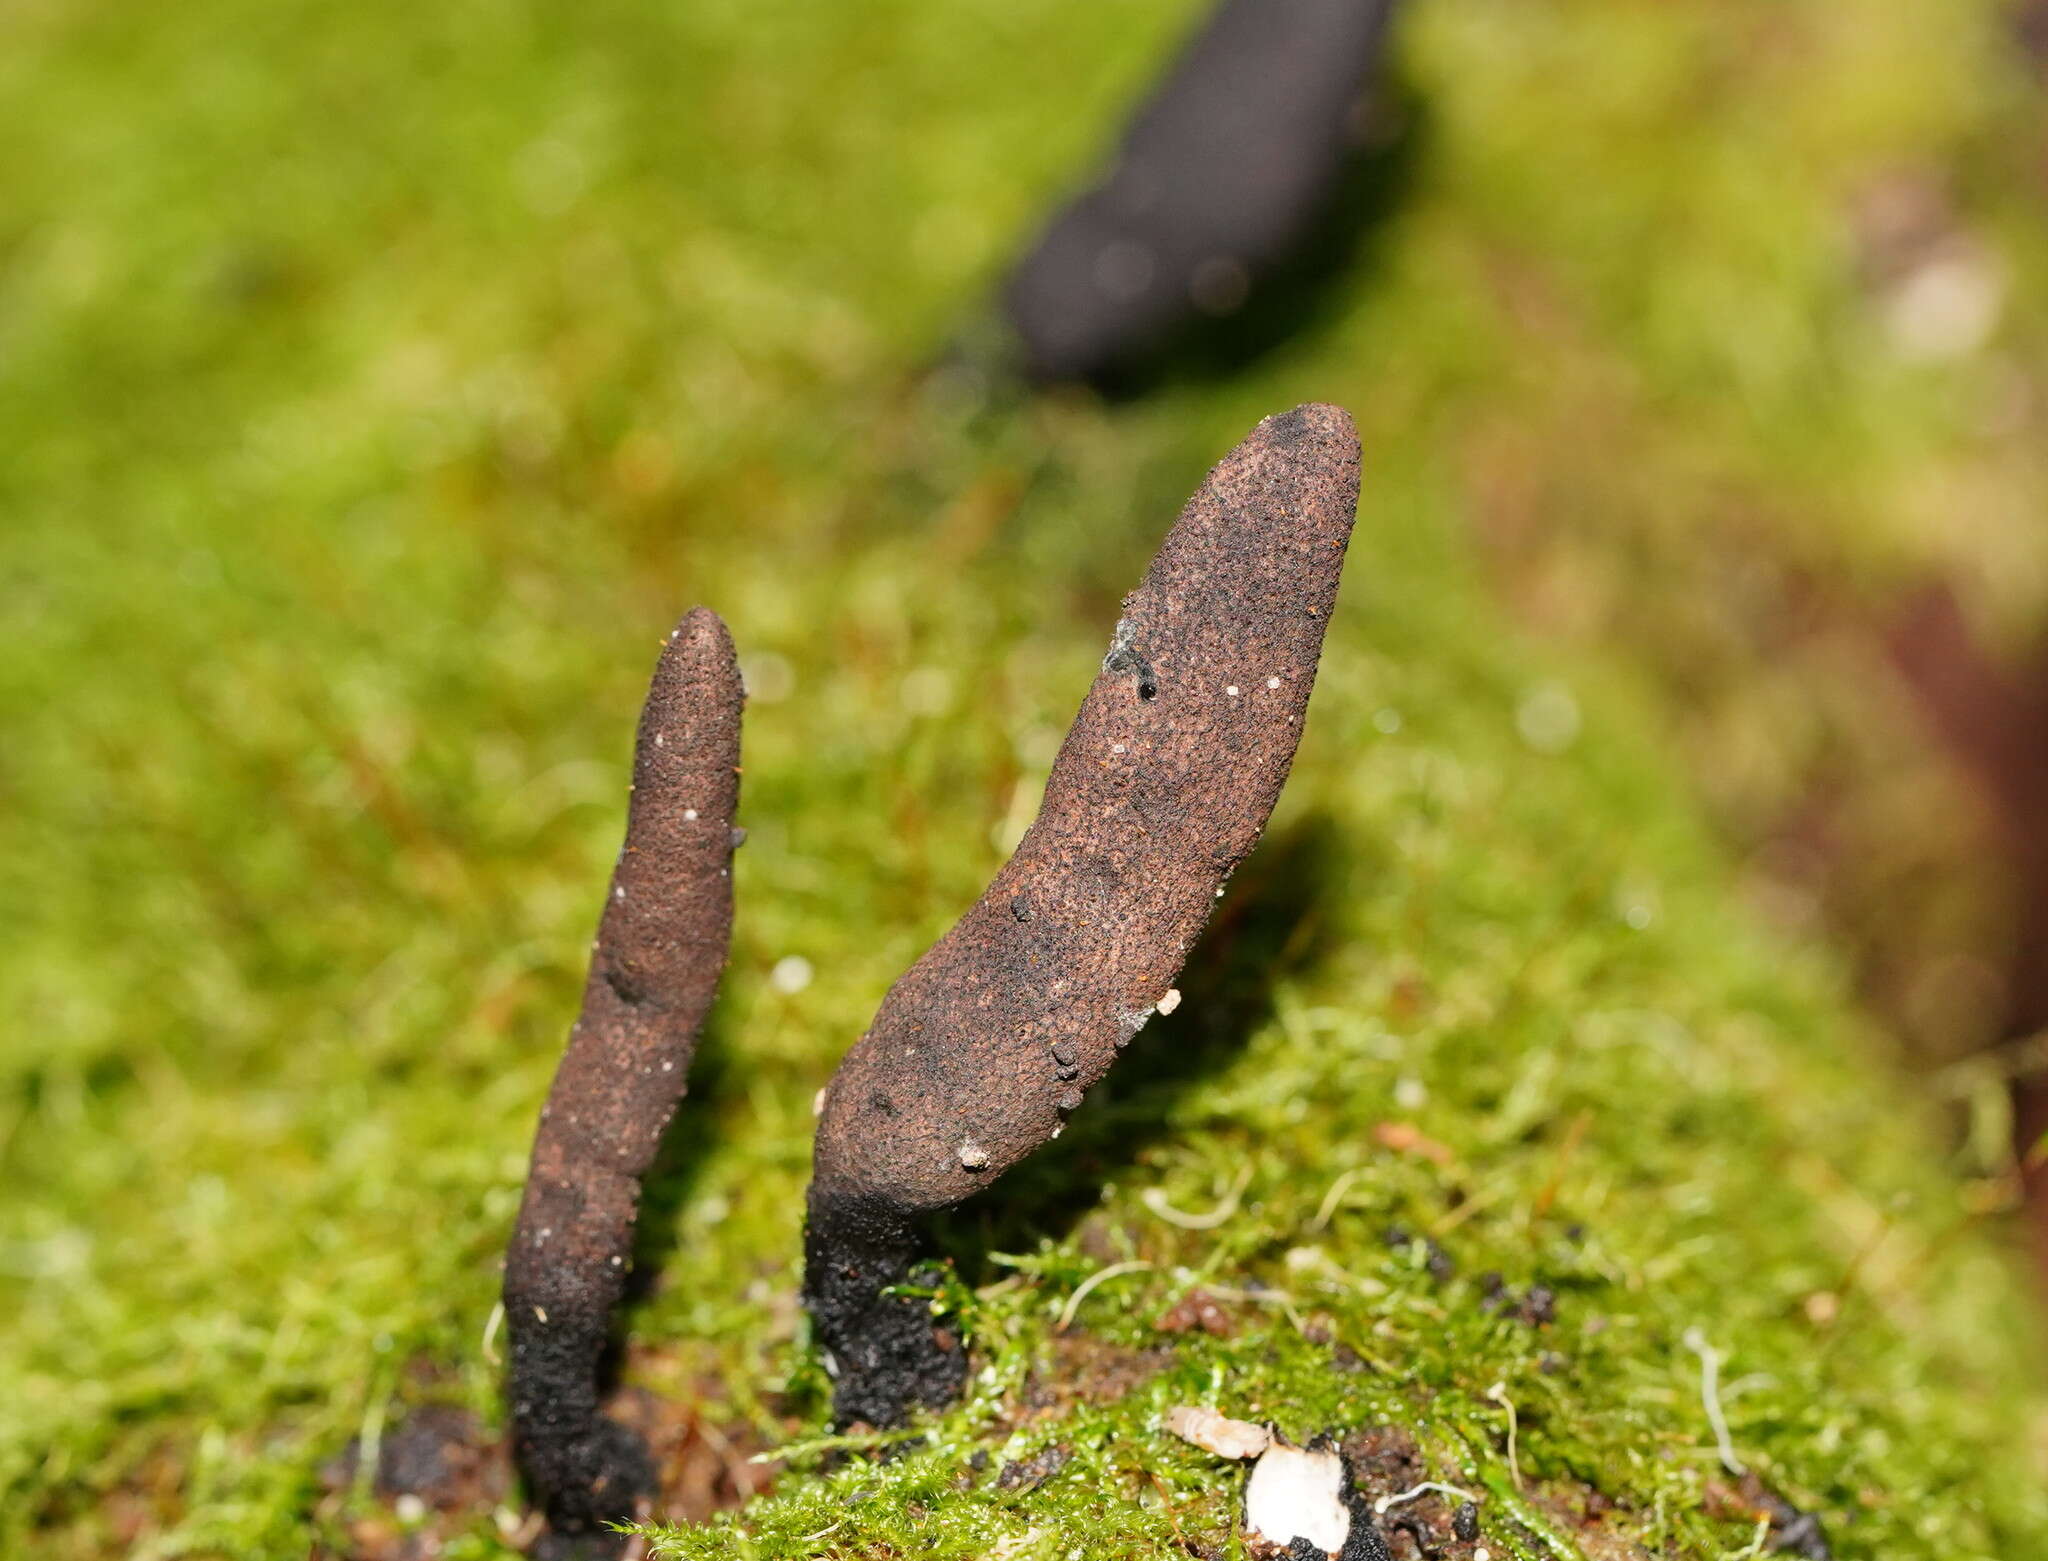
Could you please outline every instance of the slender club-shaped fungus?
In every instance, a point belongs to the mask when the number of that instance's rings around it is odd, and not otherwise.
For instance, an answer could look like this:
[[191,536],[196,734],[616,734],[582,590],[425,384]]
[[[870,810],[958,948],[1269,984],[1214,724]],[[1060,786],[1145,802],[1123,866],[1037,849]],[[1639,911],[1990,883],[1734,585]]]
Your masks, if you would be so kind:
[[1214,470],[1180,515],[1116,626],[1108,655],[1054,762],[1038,818],[979,902],[890,989],[869,1029],[847,1055],[823,1097],[807,1211],[805,1298],[835,1377],[839,1422],[889,1425],[957,1394],[966,1366],[958,1341],[935,1327],[928,1303],[899,1293],[925,1248],[921,1220],[972,1195],[1054,1136],[1156,1009],[1173,1006],[1172,984],[1229,875],[1261,836],[1294,757],[1354,516],[1360,459],[1352,421],[1337,408],[1313,404],[1266,420]]
[[717,615],[699,607],[684,618],[663,646],[639,725],[627,828],[595,941],[580,1012],[538,1125],[525,1192],[506,1266],[503,1296],[511,1346],[510,1393],[515,1455],[558,1543],[599,1551],[616,1547],[605,1523],[630,1519],[656,1488],[652,1459],[638,1435],[599,1414],[600,1366],[625,1282],[640,1188],[684,1088],[687,1070],[726,958],[730,936],[742,690],[731,639]]

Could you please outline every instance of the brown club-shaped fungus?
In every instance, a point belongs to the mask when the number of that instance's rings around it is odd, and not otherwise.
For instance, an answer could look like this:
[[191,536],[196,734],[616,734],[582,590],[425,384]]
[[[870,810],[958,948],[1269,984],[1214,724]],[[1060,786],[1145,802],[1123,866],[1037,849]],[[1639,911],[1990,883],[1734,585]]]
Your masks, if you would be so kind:
[[503,1296],[511,1351],[509,1392],[516,1458],[559,1543],[599,1552],[616,1547],[606,1522],[630,1520],[656,1487],[652,1459],[638,1435],[599,1414],[600,1366],[625,1282],[640,1188],[680,1097],[699,1033],[725,963],[730,936],[742,690],[731,639],[716,614],[699,607],[684,618],[663,646],[639,725],[626,837],[607,894],[577,1021],[541,1114],[522,1203],[506,1265]]
[[1053,1136],[1164,999],[1229,875],[1262,834],[1296,750],[1355,512],[1360,454],[1351,420],[1336,407],[1311,405],[1266,420],[1215,469],[1186,506],[1124,609],[1101,669],[1054,762],[1038,818],[978,903],[890,989],[871,1025],[845,1058],[822,1100],[807,1213],[805,1299],[834,1377],[837,1419],[886,1426],[957,1394],[966,1366],[960,1345],[935,1327],[928,1302],[900,1294],[923,1250],[922,1220],[974,1194]]

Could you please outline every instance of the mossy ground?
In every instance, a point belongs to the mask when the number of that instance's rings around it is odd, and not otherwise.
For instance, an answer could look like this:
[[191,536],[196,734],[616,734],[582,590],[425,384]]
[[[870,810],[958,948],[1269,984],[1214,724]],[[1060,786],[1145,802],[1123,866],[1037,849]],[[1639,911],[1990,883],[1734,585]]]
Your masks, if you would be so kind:
[[[1756,918],[1701,814],[1661,679],[1625,643],[1563,650],[1524,638],[1491,592],[1471,532],[1504,515],[1584,541],[1555,588],[1629,599],[1645,635],[1698,605],[1616,536],[1756,537],[1857,578],[1960,557],[2001,622],[2039,612],[2047,270],[2036,90],[1994,6],[1800,0],[1419,4],[1401,29],[1399,115],[1343,265],[1287,302],[1292,339],[1251,360],[1190,351],[1133,404],[1059,397],[972,412],[917,389],[917,371],[1192,14],[1187,4],[357,4],[338,8],[198,0],[178,7],[34,3],[0,22],[0,615],[0,1004],[10,1016],[0,1086],[0,1554],[280,1557],[351,1542],[320,1468],[430,1397],[500,1417],[485,1333],[533,1116],[559,1049],[621,815],[632,718],[659,634],[694,600],[727,616],[751,665],[739,931],[726,990],[644,1227],[636,1336],[668,1345],[666,1391],[712,1376],[734,1436],[814,1438],[824,1401],[791,1304],[812,1095],[889,982],[971,899],[1017,833],[1126,588],[1199,472],[1262,414],[1315,397],[1353,410],[1368,452],[1357,542],[1293,786],[1184,983],[1189,994],[1060,1142],[949,1233],[983,1370],[922,1449],[883,1464],[800,1451],[772,1498],[664,1544],[680,1555],[1132,1556],[1227,1531],[1235,1476],[1156,1429],[1183,1399],[1306,1431],[1400,1423],[1486,1505],[1497,1554],[1550,1490],[1602,1493],[1613,1534],[1675,1556],[1741,1553],[1753,1534],[1708,1499],[1717,1464],[1688,1329],[1722,1352],[1733,1447],[1861,1557],[2048,1554],[2036,1432],[2042,1359],[1973,1159],[1953,1159],[1848,996],[1841,960]],[[2005,287],[1996,329],[1931,356],[1858,254],[1858,200],[1894,178],[1932,181]],[[1096,1349],[1172,1347],[1171,1362],[1120,1398],[1033,1406],[1076,1289],[1117,1262],[1072,1320]],[[1480,1274],[1559,1292],[1545,1330],[1484,1310]],[[1231,1338],[1151,1326],[1195,1285],[1230,1294]],[[1072,1459],[1035,1491],[1000,1487],[999,1469],[1057,1441]],[[1389,1224],[1434,1234],[1459,1267],[1447,1281],[1383,1239]],[[441,1526],[451,1557],[506,1553],[482,1514]],[[1232,1217],[1188,1231],[1152,1208],[1211,1209],[1236,1188]]]

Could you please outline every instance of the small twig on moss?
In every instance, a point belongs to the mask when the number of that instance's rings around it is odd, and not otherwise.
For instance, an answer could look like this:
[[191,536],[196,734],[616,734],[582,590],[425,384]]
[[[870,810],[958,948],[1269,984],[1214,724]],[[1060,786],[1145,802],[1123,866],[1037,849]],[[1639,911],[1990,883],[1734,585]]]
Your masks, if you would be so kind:
[[1340,1174],[1331,1185],[1310,1224],[1309,1230],[1319,1232],[1327,1227],[1342,1199],[1357,1179],[1365,1173],[1366,1167],[1353,1167]]
[[1373,1510],[1382,1515],[1392,1508],[1432,1492],[1455,1497],[1464,1502],[1476,1504],[1481,1498],[1455,1486],[1433,1481],[1425,1481],[1405,1490],[1381,1497],[1373,1504]]
[[749,1465],[793,1464],[824,1453],[840,1451],[871,1451],[918,1439],[919,1433],[907,1430],[827,1435],[782,1445],[751,1455],[746,1461]]
[[1517,1491],[1523,1490],[1523,1481],[1518,1459],[1518,1419],[1516,1407],[1506,1391],[1504,1383],[1495,1382],[1486,1392],[1486,1397],[1504,1408],[1507,1419],[1507,1451],[1511,1478]]
[[390,1381],[381,1373],[374,1381],[356,1439],[358,1452],[355,1466],[353,1496],[359,1502],[367,1502],[371,1496],[382,1457],[382,1436],[388,1410]]
[[1727,1561],[1750,1561],[1765,1554],[1765,1547],[1770,1537],[1772,1521],[1766,1516],[1758,1519],[1754,1533],[1750,1543],[1741,1549],[1728,1555]]
[[826,1090],[819,1119],[806,1234],[805,1297],[837,1381],[834,1409],[841,1423],[898,1424],[912,1408],[947,1402],[965,1379],[965,1350],[920,1304],[884,1294],[908,1277],[924,1244],[921,1220],[972,1195],[1054,1136],[1157,1009],[1171,1006],[1172,983],[1229,876],[1262,833],[1295,754],[1352,523],[1358,486],[1358,444],[1348,416],[1334,407],[1306,406],[1264,422],[1218,466],[1182,512],[1117,625],[1101,670],[1056,759],[1038,817],[981,900],[894,987]]
[[1064,1332],[1071,1326],[1082,1302],[1098,1286],[1110,1279],[1134,1272],[1149,1271],[1154,1265],[1144,1260],[1131,1260],[1106,1266],[1088,1277],[1072,1292],[1063,1307],[1055,1324],[1055,1331]]
[[1154,1215],[1170,1224],[1189,1230],[1208,1230],[1218,1228],[1236,1215],[1243,1192],[1250,1182],[1251,1166],[1243,1166],[1218,1205],[1205,1213],[1190,1213],[1173,1206],[1161,1188],[1148,1188],[1141,1195],[1141,1202]]
[[1593,1115],[1590,1110],[1580,1110],[1570,1123],[1562,1140],[1550,1175],[1532,1203],[1531,1213],[1539,1219],[1548,1213],[1562,1188],[1573,1158],[1592,1123]]
[[615,1552],[620,1541],[609,1525],[631,1520],[656,1483],[652,1458],[637,1434],[599,1414],[599,1369],[624,1285],[641,1184],[683,1090],[700,1028],[716,989],[729,944],[742,691],[731,640],[718,616],[700,607],[686,616],[664,644],[639,726],[626,839],[611,879],[577,1021],[542,1114],[505,1275],[504,1303],[511,1358],[509,1389],[515,1456],[555,1535],[594,1554]]
[[1701,1330],[1696,1327],[1687,1329],[1681,1339],[1685,1346],[1700,1358],[1700,1389],[1703,1408],[1715,1435],[1719,1457],[1729,1473],[1739,1476],[1747,1473],[1746,1467],[1736,1455],[1725,1416],[1718,1386],[1719,1369],[1722,1358],[1721,1353],[1709,1344]]
[[1277,1308],[1287,1319],[1297,1334],[1307,1334],[1307,1325],[1295,1303],[1295,1297],[1288,1291],[1275,1288],[1252,1290],[1211,1283],[1203,1288],[1212,1299]]

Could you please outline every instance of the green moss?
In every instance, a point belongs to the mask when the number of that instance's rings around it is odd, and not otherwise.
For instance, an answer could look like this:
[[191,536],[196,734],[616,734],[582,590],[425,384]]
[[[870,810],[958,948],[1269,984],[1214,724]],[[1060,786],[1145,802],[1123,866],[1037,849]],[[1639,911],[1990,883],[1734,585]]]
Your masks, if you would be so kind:
[[[1187,5],[392,5],[294,9],[199,0],[158,13],[84,2],[11,13],[0,50],[0,720],[0,1179],[0,1553],[274,1556],[339,1538],[318,1472],[347,1442],[429,1397],[500,1415],[485,1333],[533,1116],[559,1048],[622,808],[631,720],[659,634],[693,600],[721,609],[753,665],[736,956],[640,1253],[661,1280],[632,1326],[676,1350],[665,1385],[718,1375],[724,1416],[773,1442],[822,1431],[822,1400],[790,1300],[813,1095],[888,983],[979,891],[1021,825],[1125,589],[1199,471],[1262,414],[1311,396],[1351,407],[1368,448],[1358,542],[1293,787],[1184,984],[1189,994],[1060,1143],[948,1234],[984,1366],[969,1401],[894,1462],[810,1457],[725,1528],[670,1537],[678,1554],[1121,1556],[1227,1528],[1236,1476],[1158,1432],[1158,1412],[1185,1399],[1307,1430],[1399,1422],[1456,1478],[1511,1506],[1503,1390],[1525,1481],[1603,1491],[1623,1533],[1681,1556],[1740,1551],[1750,1531],[1704,1513],[1714,1454],[1687,1329],[1726,1353],[1734,1446],[1832,1529],[1840,1555],[2020,1556],[2048,1535],[2030,1436],[2040,1361],[2029,1315],[1982,1214],[1846,997],[1838,960],[1753,920],[1662,736],[1670,716],[1626,644],[1571,653],[1518,638],[1483,580],[1470,526],[1630,517],[1696,538],[1753,499],[1804,556],[1885,568],[1959,505],[2017,615],[2041,576],[2004,517],[2040,513],[2038,363],[2048,268],[2019,167],[2040,123],[1986,5],[1494,3],[1416,7],[1404,32],[1412,157],[1401,200],[1297,339],[1230,380],[1185,377],[1122,409],[1065,397],[970,417],[909,390],[910,377],[1191,13]],[[1929,364],[1899,357],[1853,261],[1856,192],[1903,167],[1933,167],[2010,280],[2003,328],[1984,349]],[[1151,1320],[1194,1284],[1240,1292],[1233,1338],[1178,1337],[1172,1364],[1124,1398],[1020,1421],[1024,1384],[1079,1285],[1120,1260],[1074,1324],[1109,1347],[1161,1345]],[[1558,1288],[1559,1320],[1540,1334],[1479,1307],[1484,1271]],[[1460,1272],[1442,1283],[1382,1239],[1390,1223],[1437,1233]],[[1000,1489],[1000,1466],[1058,1441],[1073,1459],[1035,1492]],[[1233,1218],[1188,1232],[1147,1207],[1210,1208],[1247,1174]],[[1451,1163],[1379,1147],[1381,1121],[1414,1122]],[[1598,588],[1626,594],[1635,556],[1613,546]],[[484,1517],[447,1554],[505,1553]],[[795,993],[767,979],[792,954],[815,972]]]

